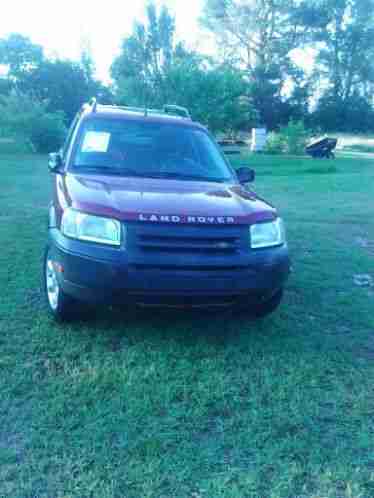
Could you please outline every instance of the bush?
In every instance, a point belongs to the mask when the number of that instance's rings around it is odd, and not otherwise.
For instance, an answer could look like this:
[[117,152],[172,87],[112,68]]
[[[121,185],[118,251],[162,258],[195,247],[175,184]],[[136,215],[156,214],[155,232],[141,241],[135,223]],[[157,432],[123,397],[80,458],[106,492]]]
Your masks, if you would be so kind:
[[0,125],[1,135],[28,143],[36,152],[45,153],[55,151],[62,145],[66,131],[64,123],[64,116],[62,112],[47,112],[47,103],[39,101],[30,96],[24,94],[14,93],[9,96],[0,98]]
[[36,151],[43,153],[46,153],[56,151],[61,147],[66,134],[66,130],[62,116],[58,113],[48,113],[41,116],[34,126],[31,132],[30,140]]
[[286,145],[284,138],[281,134],[272,132],[272,134],[271,132],[267,138],[267,140],[266,145],[264,149],[264,152],[268,154],[272,154],[276,155],[284,153],[284,152]]
[[284,138],[286,145],[286,153],[293,155],[304,155],[308,134],[306,130],[302,121],[295,122],[291,120],[287,126],[281,128],[280,133]]
[[327,91],[319,100],[316,108],[311,117],[311,121],[322,126],[324,131],[344,132],[353,133],[366,133],[373,130],[374,114],[374,109],[371,99],[361,96],[356,90],[350,97],[344,98],[335,96],[331,91]]
[[309,135],[302,121],[293,121],[291,120],[287,126],[281,128],[278,133],[271,133],[268,138],[264,152],[271,154],[281,154],[300,155],[304,155],[307,139]]

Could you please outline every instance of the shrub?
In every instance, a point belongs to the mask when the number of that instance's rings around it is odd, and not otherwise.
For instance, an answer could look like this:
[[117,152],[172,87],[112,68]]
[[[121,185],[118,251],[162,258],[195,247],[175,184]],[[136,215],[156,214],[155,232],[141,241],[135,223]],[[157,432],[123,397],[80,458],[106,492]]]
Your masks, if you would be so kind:
[[264,152],[268,154],[272,154],[276,155],[284,153],[284,152],[286,145],[284,138],[281,134],[273,132],[268,135],[266,145],[264,149]]
[[36,123],[31,131],[30,140],[36,151],[44,153],[56,151],[61,147],[66,133],[63,117],[61,113],[49,113],[42,115]]
[[284,139],[286,146],[284,151],[288,154],[295,155],[302,155],[305,153],[305,149],[308,136],[308,132],[306,130],[302,121],[295,121],[291,120],[286,127],[281,127],[280,134]]
[[281,128],[278,133],[270,133],[268,137],[264,152],[270,154],[281,154],[300,155],[304,155],[307,139],[309,135],[301,121],[297,122],[291,120],[287,126]]
[[16,93],[0,98],[0,130],[2,130],[2,134],[30,144],[33,150],[42,153],[51,152],[57,150],[62,144],[66,131],[64,123],[64,116],[62,112],[47,112],[47,102],[41,102],[28,95]]

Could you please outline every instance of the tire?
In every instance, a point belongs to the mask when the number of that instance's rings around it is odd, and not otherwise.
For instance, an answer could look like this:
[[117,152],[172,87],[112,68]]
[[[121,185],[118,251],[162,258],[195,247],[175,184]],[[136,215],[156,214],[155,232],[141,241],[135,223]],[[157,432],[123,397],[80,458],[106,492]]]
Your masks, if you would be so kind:
[[251,318],[258,319],[263,318],[269,315],[275,311],[279,306],[282,300],[283,296],[283,289],[280,289],[271,299],[263,303],[259,304],[254,308],[249,304],[241,304],[239,307],[239,315],[246,315]]
[[271,299],[257,306],[254,312],[255,319],[256,318],[263,318],[273,313],[279,306],[282,300],[283,296],[283,289],[280,289]]
[[45,250],[43,268],[43,285],[45,293],[47,308],[54,319],[60,322],[71,321],[78,318],[83,311],[83,304],[64,293],[58,282],[55,265],[51,256],[51,250],[48,245]]

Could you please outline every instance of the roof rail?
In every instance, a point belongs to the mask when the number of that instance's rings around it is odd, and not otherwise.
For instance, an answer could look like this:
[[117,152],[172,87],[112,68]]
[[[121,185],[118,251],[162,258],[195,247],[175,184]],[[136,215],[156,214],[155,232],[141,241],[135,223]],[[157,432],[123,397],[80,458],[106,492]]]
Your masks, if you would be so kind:
[[162,109],[158,109],[142,107],[124,106],[118,106],[108,105],[104,106],[107,107],[116,108],[132,112],[136,112],[143,113],[145,117],[151,114],[165,114],[182,118],[186,118],[191,119],[189,112],[186,108],[175,105],[165,105]]
[[[118,109],[131,112],[141,113],[146,117],[153,114],[165,114],[171,116],[178,117],[184,119],[192,119],[187,108],[181,107],[177,105],[166,105],[161,109],[156,109],[144,107],[127,106],[105,105],[100,105],[100,108],[109,109]],[[81,112],[88,111],[93,113],[97,112],[97,108],[98,104],[97,100],[94,96],[86,103],[81,107]]]
[[97,99],[94,97],[93,96],[90,100],[82,105],[80,111],[82,113],[89,110],[94,113],[96,112],[97,108]]
[[89,106],[91,106],[91,110],[94,114],[96,112],[97,108],[97,99],[94,97],[92,97],[89,102]]
[[150,114],[154,113],[153,114],[162,112],[162,111],[155,109],[148,108],[144,107],[124,106],[121,106],[110,105],[104,107],[109,107],[117,109],[120,109],[132,112],[136,112],[143,113],[146,117],[150,112]]
[[176,105],[166,104],[168,105],[164,105],[163,109],[164,113],[173,115],[177,115],[177,116],[190,119],[191,117],[189,112],[187,108]]

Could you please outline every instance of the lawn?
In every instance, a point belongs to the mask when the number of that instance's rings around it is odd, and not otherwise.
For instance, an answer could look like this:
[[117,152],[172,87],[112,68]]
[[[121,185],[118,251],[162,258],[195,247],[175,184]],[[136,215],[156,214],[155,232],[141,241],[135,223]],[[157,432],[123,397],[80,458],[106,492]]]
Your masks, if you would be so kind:
[[234,314],[215,315],[204,313],[102,310],[90,321],[66,325],[55,324],[46,312],[40,287],[41,258],[46,236],[46,223],[50,186],[45,156],[0,155],[0,498],[371,498],[374,494],[374,288],[355,285],[354,275],[369,274],[374,278],[374,160],[338,158],[335,162],[306,159],[254,156],[247,159],[257,171],[256,190],[278,207],[287,224],[293,271],[282,306],[272,317],[256,322]]

